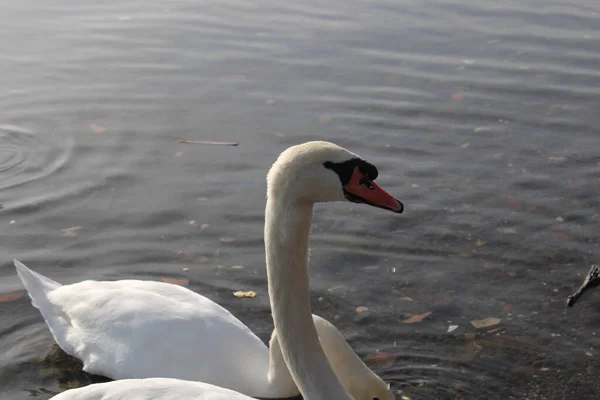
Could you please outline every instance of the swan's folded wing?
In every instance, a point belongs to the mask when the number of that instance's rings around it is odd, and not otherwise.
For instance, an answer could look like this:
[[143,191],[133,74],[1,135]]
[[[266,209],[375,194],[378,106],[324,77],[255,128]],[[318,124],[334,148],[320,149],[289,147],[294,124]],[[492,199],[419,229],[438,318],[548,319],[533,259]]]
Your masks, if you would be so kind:
[[183,287],[160,282],[125,280],[114,282],[85,281],[74,285],[64,286],[50,293],[48,297],[57,311],[56,316],[61,319],[62,329],[53,333],[58,344],[69,354],[82,360],[85,371],[116,379],[162,377],[204,381],[241,391],[253,389],[247,386],[258,379],[264,380],[268,365],[268,350],[264,343],[233,315],[214,302]]

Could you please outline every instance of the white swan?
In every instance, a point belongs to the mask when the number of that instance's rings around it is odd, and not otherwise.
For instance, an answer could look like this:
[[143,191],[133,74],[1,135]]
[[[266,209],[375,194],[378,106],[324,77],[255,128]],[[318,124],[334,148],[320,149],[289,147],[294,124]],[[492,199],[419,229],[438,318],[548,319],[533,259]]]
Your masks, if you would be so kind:
[[[348,400],[352,399],[333,371],[321,347],[310,309],[308,270],[308,240],[314,203],[347,200],[365,203],[400,213],[404,210],[402,204],[372,182],[377,176],[376,168],[359,157],[336,145],[325,142],[311,142],[289,148],[282,153],[269,172],[265,230],[265,241],[269,290],[275,328],[278,333],[282,355],[301,393],[306,400]],[[160,378],[135,380],[125,380],[93,385],[68,391],[56,396],[54,400],[118,400],[122,399],[143,400],[155,399],[208,400],[226,399],[249,400],[247,396],[207,384]],[[392,394],[387,390],[380,398],[393,399]],[[60,315],[67,322],[72,316]],[[75,308],[74,315],[80,316],[80,312]]]
[[[29,269],[15,259],[15,268],[35,307],[39,309],[57,344],[68,354],[82,360],[84,371],[114,379],[162,377],[197,381],[212,384],[258,398],[285,398],[297,396],[299,392],[282,357],[276,331],[272,334],[269,348],[245,325],[228,311],[211,300],[184,287],[162,282],[135,280],[122,280],[113,282],[89,280],[65,286]],[[361,361],[334,326],[322,317],[312,315],[323,347],[338,377],[357,400],[371,400],[376,397],[381,398],[389,387]]]

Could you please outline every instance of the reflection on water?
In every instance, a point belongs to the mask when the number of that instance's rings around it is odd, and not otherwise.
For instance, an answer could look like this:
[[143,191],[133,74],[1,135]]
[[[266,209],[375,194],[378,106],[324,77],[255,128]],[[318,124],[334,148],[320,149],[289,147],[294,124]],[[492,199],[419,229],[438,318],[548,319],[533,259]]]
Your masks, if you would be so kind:
[[[280,151],[290,145],[315,138],[335,141],[378,165],[381,183],[405,203],[407,212],[398,218],[354,204],[321,205],[315,209],[311,270],[314,312],[336,323],[356,351],[402,395],[414,399],[596,398],[599,394],[596,332],[600,325],[595,308],[600,294],[591,291],[575,309],[566,309],[565,300],[598,257],[598,127],[600,6],[593,2],[530,0],[498,3],[379,1],[277,3],[267,0],[256,2],[81,2],[54,0],[40,4],[29,1],[0,3],[0,197],[1,211],[0,347],[0,380],[6,400],[47,394],[94,381],[72,363],[45,356],[52,348],[51,336],[17,280],[11,261],[14,257],[64,284],[85,279],[185,279],[189,287],[228,307],[266,341],[271,331],[263,256],[262,230],[266,171]],[[179,144],[180,139],[241,142],[238,147]],[[240,300],[230,294],[237,290],[254,290],[257,298]]]

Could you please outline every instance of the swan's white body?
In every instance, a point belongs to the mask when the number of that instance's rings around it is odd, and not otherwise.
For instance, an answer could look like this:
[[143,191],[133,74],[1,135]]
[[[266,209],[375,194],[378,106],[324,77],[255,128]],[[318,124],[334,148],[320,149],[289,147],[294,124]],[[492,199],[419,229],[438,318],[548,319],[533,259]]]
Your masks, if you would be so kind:
[[[213,301],[181,286],[161,282],[134,280],[123,280],[112,282],[90,280],[64,286],[30,269],[16,260],[15,267],[35,307],[39,309],[57,344],[68,354],[82,360],[84,371],[114,379],[148,378],[153,377],[173,378],[203,382],[229,389],[254,397],[265,398],[283,398],[297,396],[299,392],[283,360],[275,330],[271,340],[271,351],[251,330],[228,311]],[[384,388],[386,384],[371,371],[355,354],[334,326],[315,314],[313,318],[323,346],[339,378],[348,385],[349,391],[355,385],[352,380],[361,379],[365,386]]]
[[257,400],[240,393],[205,383],[166,378],[149,378],[147,379],[133,379],[94,384],[80,388],[68,390],[53,397],[52,400]]
[[[152,281],[124,280],[113,282],[87,281],[63,286],[29,269],[19,262],[15,262],[18,274],[32,299],[33,305],[40,310],[57,344],[68,354],[82,360],[85,372],[117,379],[163,377],[205,382],[255,396],[261,395],[268,386],[269,351],[263,342],[227,310],[207,298],[178,285]],[[281,398],[298,393],[292,380],[292,389]]]
[[[336,375],[321,346],[310,308],[308,265],[308,243],[314,203],[347,200],[365,203],[399,213],[403,210],[402,204],[372,182],[377,176],[376,168],[343,148],[327,142],[311,142],[289,148],[282,153],[269,172],[265,228],[265,245],[270,298],[275,328],[279,336],[281,355],[305,400],[354,400]],[[219,400],[224,399],[247,400],[247,396],[233,393],[226,389],[203,384],[177,380],[169,381],[162,379],[126,380],[94,385],[69,391],[56,396],[55,400],[168,400],[172,399]],[[64,324],[72,324],[73,316],[89,322],[91,318],[85,315],[91,308],[77,306],[86,302],[91,290],[81,292],[79,302],[73,301],[72,315],[66,315],[59,305],[72,302],[60,295],[60,288],[47,291],[49,303],[45,306],[32,302],[43,312],[54,313],[62,330],[52,331],[55,336],[63,334],[76,351],[84,351],[90,358],[89,368],[94,368],[98,361],[94,355],[100,342],[88,337],[85,343],[72,339]],[[114,309],[120,315],[118,324],[114,324],[113,315],[102,315],[102,321],[110,329],[125,335],[133,323],[160,324],[160,320],[168,315],[164,308],[157,311],[155,320],[136,320],[136,310],[145,305],[123,298],[113,301],[107,298],[102,302],[98,302],[94,307]],[[351,380],[349,389],[358,399],[365,395],[387,400],[395,398],[387,388],[371,395],[362,381],[363,376],[352,367],[343,372],[356,376]],[[150,337],[153,341],[139,345],[149,351],[155,350],[145,347],[161,340],[174,346],[164,353],[168,360],[179,357],[186,351],[185,346],[169,338],[179,327],[170,325],[166,336]],[[198,325],[209,331],[220,322],[217,316]],[[42,286],[27,289],[44,292],[43,286],[55,287],[56,283],[37,277]],[[128,354],[129,348],[124,346],[114,353],[115,361]],[[207,361],[209,366],[221,362],[217,356]],[[246,368],[253,369],[254,365],[249,359]],[[228,337],[232,345],[238,336]]]

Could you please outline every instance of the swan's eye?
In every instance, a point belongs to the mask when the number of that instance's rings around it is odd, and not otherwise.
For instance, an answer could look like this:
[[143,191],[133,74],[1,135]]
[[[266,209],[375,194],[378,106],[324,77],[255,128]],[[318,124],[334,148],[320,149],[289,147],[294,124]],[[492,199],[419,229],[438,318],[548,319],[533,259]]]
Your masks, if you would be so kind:
[[[366,177],[362,177],[359,182],[360,185],[366,185],[369,189],[373,190],[374,188],[371,181],[367,178]],[[372,399],[374,400],[378,399],[376,398]]]
[[371,400],[379,400],[379,398],[377,397],[375,397]]

